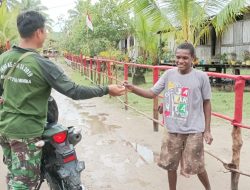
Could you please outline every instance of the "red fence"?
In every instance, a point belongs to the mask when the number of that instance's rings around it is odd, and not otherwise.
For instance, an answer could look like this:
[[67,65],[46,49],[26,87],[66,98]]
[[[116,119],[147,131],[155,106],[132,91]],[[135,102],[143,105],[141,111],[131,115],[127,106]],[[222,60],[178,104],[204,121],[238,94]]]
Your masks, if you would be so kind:
[[[153,72],[153,83],[156,83],[159,78],[160,71],[172,68],[171,66],[155,66],[138,64],[121,62],[112,60],[97,58],[83,58],[83,56],[77,56],[70,54],[65,54],[65,58],[71,61],[74,67],[79,69],[87,76],[93,79],[93,73],[97,72],[97,77],[96,79],[97,83],[101,84],[101,73],[103,72],[109,79],[109,83],[111,83],[113,79],[117,81],[117,77],[113,76],[112,67],[114,65],[118,65],[123,68],[124,80],[128,80],[129,67],[137,67],[151,69]],[[232,118],[221,113],[217,113],[213,112],[212,115],[226,120],[230,121],[233,126],[250,129],[250,126],[242,124],[243,102],[243,98],[246,80],[250,80],[250,76],[244,75],[234,75],[217,73],[211,72],[206,73],[211,77],[220,78],[231,79],[235,81],[234,84],[235,99],[234,104],[234,114],[233,118]],[[157,130],[158,124],[155,120],[158,120],[158,110],[157,112],[158,104],[158,97],[154,101],[153,111],[154,125],[154,129]],[[126,94],[125,96],[125,103],[128,102]],[[105,66],[105,70],[101,69]]]

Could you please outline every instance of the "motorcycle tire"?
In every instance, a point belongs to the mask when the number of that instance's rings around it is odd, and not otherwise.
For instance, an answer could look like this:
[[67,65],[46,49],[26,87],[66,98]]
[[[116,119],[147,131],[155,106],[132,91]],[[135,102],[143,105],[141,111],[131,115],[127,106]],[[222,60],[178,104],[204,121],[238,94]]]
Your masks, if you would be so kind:
[[62,188],[59,181],[54,177],[49,174],[46,175],[46,180],[50,190],[64,190],[64,188]]
[[76,186],[72,187],[70,186],[64,181],[62,180],[60,183],[56,178],[49,174],[47,175],[46,176],[46,180],[49,187],[49,190],[73,190],[71,189],[78,190],[84,190],[84,189],[81,185],[77,187]]
[[65,188],[63,189],[68,190],[82,190],[86,189],[82,187],[84,186],[78,185],[80,186],[75,186],[73,187],[68,184],[64,181],[63,183]]

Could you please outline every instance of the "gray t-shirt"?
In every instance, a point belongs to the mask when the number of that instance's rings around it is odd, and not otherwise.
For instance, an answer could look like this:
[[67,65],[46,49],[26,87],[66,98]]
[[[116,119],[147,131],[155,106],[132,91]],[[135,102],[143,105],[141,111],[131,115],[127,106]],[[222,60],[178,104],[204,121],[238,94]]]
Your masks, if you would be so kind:
[[211,99],[211,89],[208,76],[204,72],[194,69],[189,73],[184,75],[179,73],[177,67],[166,71],[160,78],[156,84],[151,88],[154,94],[159,95],[164,89],[164,104],[163,109],[164,121],[169,133],[179,133],[183,134],[204,132],[205,126],[205,120],[203,108],[203,101]]

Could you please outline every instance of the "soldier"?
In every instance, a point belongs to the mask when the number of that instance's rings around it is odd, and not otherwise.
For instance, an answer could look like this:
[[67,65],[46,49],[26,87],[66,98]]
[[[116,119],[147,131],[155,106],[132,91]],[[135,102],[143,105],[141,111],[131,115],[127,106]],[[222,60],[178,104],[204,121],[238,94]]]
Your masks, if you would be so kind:
[[46,123],[47,109],[48,100],[52,88],[69,97],[75,100],[82,99],[88,99],[94,97],[100,97],[107,94],[114,96],[119,96],[124,93],[125,88],[118,85],[112,85],[101,87],[92,87],[81,86],[74,83],[64,74],[62,70],[49,60],[41,56],[37,53],[36,49],[41,48],[46,38],[45,19],[40,13],[33,11],[28,11],[20,14],[17,18],[17,27],[21,38],[19,46],[14,46],[11,50],[4,53],[0,56],[0,60],[1,88],[0,93],[3,97],[4,101],[0,109],[0,143],[3,150],[4,162],[7,166],[9,170],[7,177],[8,188],[12,190],[31,190],[36,186],[40,172],[41,153],[41,149],[36,147],[35,143],[40,140]]

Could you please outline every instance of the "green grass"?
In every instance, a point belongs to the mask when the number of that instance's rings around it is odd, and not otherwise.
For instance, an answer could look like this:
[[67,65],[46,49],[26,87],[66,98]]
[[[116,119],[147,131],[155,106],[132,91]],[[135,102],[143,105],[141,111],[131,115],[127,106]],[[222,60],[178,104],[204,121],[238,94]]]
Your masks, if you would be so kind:
[[75,73],[71,75],[71,79],[78,84],[84,85],[87,86],[91,86],[93,85],[90,80],[89,80],[82,75],[81,74],[80,72],[75,71],[72,73]]

